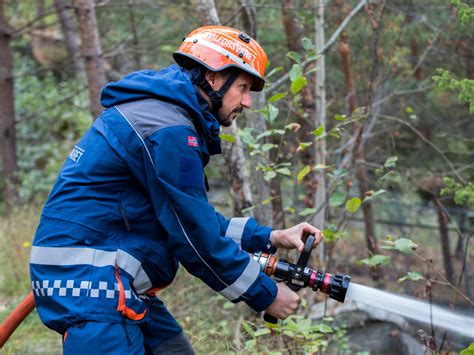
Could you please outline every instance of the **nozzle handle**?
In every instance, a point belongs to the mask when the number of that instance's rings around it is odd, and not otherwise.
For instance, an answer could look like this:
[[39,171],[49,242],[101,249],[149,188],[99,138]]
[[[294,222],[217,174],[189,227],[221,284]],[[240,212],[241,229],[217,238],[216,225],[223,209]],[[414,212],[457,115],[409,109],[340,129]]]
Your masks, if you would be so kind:
[[272,325],[277,324],[278,320],[277,318],[267,313],[265,313],[263,317],[264,321]]

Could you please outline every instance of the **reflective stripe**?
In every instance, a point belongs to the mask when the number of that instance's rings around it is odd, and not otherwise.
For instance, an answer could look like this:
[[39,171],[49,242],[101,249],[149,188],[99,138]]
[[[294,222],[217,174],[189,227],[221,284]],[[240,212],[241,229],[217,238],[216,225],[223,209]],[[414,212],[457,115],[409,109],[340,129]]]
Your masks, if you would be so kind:
[[236,300],[246,292],[255,281],[259,275],[260,271],[260,266],[254,259],[249,259],[249,263],[243,272],[237,280],[232,284],[218,293],[222,294],[225,297],[230,300]]
[[241,247],[241,241],[245,227],[246,224],[249,219],[250,218],[246,217],[244,218],[233,218],[231,219],[226,231],[225,236],[228,237],[232,238],[239,247],[240,249]]
[[33,246],[31,252],[30,262],[34,264],[63,266],[70,265],[91,265],[97,267],[111,266],[115,268],[115,262],[117,262],[118,266],[129,274],[134,278],[133,284],[138,294],[142,294],[153,286],[148,276],[143,269],[140,261],[123,250],[111,251],[107,251],[91,248],[44,247],[37,246]]
[[210,48],[227,57],[233,61],[237,64],[243,63],[242,64],[242,66],[245,66],[245,70],[249,71],[250,72],[259,78],[261,78],[261,75],[250,65],[245,65],[243,59],[238,57],[231,52],[213,43],[197,37],[189,37],[184,40],[184,42],[194,42],[194,40],[198,39],[198,43],[209,48]]

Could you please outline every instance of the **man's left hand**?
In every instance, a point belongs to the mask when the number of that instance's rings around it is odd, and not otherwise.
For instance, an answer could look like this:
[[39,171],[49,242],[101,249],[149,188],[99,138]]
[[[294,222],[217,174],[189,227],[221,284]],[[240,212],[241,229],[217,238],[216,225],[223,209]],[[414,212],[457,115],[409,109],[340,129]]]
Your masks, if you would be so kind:
[[313,249],[317,247],[323,239],[323,236],[320,230],[306,222],[304,222],[288,229],[282,230],[275,230],[271,232],[270,239],[272,245],[278,248],[291,249],[298,249],[301,253],[304,249],[304,241],[307,239],[308,235],[315,235],[315,240],[313,245]]

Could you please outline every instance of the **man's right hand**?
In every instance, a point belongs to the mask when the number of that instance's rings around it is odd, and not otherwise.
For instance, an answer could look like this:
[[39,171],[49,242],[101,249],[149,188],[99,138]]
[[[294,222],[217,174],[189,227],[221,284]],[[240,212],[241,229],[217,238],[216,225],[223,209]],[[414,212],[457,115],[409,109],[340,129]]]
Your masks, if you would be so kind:
[[273,303],[266,309],[266,313],[267,313],[279,319],[286,319],[290,315],[296,311],[301,301],[300,297],[297,293],[293,291],[283,282],[276,283],[278,291],[277,295]]

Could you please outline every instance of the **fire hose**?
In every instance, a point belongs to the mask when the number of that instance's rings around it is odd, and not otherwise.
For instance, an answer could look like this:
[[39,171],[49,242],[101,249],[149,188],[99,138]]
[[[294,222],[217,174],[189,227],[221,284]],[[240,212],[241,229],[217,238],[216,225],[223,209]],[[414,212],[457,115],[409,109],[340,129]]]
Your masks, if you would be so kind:
[[[253,258],[260,264],[262,272],[273,278],[278,282],[285,282],[292,291],[297,291],[304,287],[310,287],[314,292],[319,291],[340,302],[344,302],[345,296],[350,283],[351,276],[343,274],[337,274],[333,275],[320,269],[314,270],[307,267],[315,237],[310,235],[307,239],[303,250],[296,265],[274,255],[261,252],[253,254]],[[0,347],[1,349],[19,325],[32,311],[35,307],[33,292],[30,292],[12,312],[7,317],[0,325]],[[271,315],[266,313],[263,318],[270,326],[277,323],[277,319]]]

